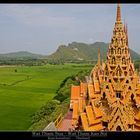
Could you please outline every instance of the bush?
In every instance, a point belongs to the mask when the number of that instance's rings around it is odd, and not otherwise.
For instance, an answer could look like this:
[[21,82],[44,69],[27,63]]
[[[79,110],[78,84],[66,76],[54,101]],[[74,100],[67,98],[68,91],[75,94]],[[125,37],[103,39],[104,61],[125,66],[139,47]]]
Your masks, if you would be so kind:
[[70,97],[72,83],[74,85],[78,85],[80,84],[80,80],[83,81],[85,80],[85,76],[88,75],[89,75],[89,69],[88,71],[86,70],[84,71],[80,71],[77,75],[73,75],[65,78],[60,85],[59,89],[56,91],[57,95],[53,98],[60,101],[61,102],[62,102],[66,99]]
[[[45,105],[35,114],[34,113],[32,124],[30,128],[28,130],[40,131],[44,129],[50,122],[54,122],[61,113],[64,115],[65,114],[66,114],[69,108],[69,103],[66,99],[63,103],[59,104],[61,103],[55,100],[51,100],[53,101],[50,101]],[[38,115],[41,114],[43,115]]]
[[48,102],[43,106],[41,107],[39,111],[34,114],[32,118],[32,123],[35,123],[39,121],[43,118],[45,118],[45,116],[48,116],[55,110],[56,106],[60,105],[60,102],[56,100],[52,100]]

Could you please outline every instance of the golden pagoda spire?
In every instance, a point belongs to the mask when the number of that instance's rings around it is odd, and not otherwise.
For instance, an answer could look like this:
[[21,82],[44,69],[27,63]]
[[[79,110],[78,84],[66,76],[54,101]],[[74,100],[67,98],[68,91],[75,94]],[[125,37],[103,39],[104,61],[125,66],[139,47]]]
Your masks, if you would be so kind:
[[126,34],[126,27],[125,18],[124,21],[124,31]]
[[126,32],[125,22],[124,25],[124,32]]
[[140,100],[138,96],[140,95],[140,79],[135,69],[133,61],[132,61],[128,46],[128,28],[126,22],[123,27],[123,24],[121,18],[120,6],[118,3],[117,10],[117,15],[114,28],[113,30],[113,34],[111,39],[111,43],[109,43],[107,55],[107,61],[101,63],[100,52],[100,48],[98,48],[98,58],[97,63],[90,73],[89,77],[87,77],[86,81],[81,84],[76,86],[72,85],[71,90],[71,95],[70,108],[72,111],[72,127],[70,126],[74,131],[80,130],[87,131],[140,131]]
[[100,48],[98,48],[98,65],[100,65]]
[[117,9],[117,14],[116,21],[121,21],[121,15],[120,4],[118,4]]
[[125,28],[126,32],[126,42],[128,46],[128,27],[126,23],[126,30]]

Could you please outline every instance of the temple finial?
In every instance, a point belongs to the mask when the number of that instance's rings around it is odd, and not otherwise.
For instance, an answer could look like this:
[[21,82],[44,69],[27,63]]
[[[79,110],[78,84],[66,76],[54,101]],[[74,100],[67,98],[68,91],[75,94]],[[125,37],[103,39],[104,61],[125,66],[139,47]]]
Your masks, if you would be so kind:
[[128,34],[128,27],[126,22],[126,34]]
[[98,65],[100,65],[100,48],[98,48]]
[[117,14],[116,21],[121,21],[121,13],[120,8],[120,4],[118,2],[117,10]]
[[126,36],[127,46],[128,44],[128,27],[126,23]]
[[126,32],[126,30],[125,19],[124,20],[124,32]]

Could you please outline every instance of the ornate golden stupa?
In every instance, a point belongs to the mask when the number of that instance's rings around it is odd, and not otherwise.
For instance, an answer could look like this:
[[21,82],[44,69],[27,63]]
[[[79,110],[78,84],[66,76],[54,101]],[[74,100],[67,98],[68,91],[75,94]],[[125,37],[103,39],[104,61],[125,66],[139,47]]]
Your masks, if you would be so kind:
[[110,131],[140,131],[140,83],[138,73],[135,69],[133,62],[132,62],[128,46],[128,32],[127,25],[123,25],[121,18],[120,6],[118,3],[117,9],[117,13],[115,25],[112,37],[109,46],[107,54],[107,59],[105,63],[100,63],[100,50],[98,53],[98,62],[92,70],[88,79],[86,83],[81,82],[79,86],[71,86],[71,93],[70,110],[72,110],[72,125],[74,130],[95,131],[107,130]]

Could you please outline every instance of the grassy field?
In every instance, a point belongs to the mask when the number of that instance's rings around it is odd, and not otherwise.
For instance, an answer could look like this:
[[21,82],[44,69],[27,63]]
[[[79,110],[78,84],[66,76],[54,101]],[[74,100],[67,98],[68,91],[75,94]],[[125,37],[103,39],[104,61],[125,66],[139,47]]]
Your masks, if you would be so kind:
[[64,65],[57,65],[35,66],[30,67],[26,66],[4,67],[0,67],[0,130],[26,130],[30,127],[31,123],[31,118],[34,113],[43,105],[49,100],[53,98],[55,95],[56,90],[58,89],[60,84],[66,77],[77,73],[82,70],[86,69],[90,69],[93,67],[87,65],[81,64],[68,64]]

